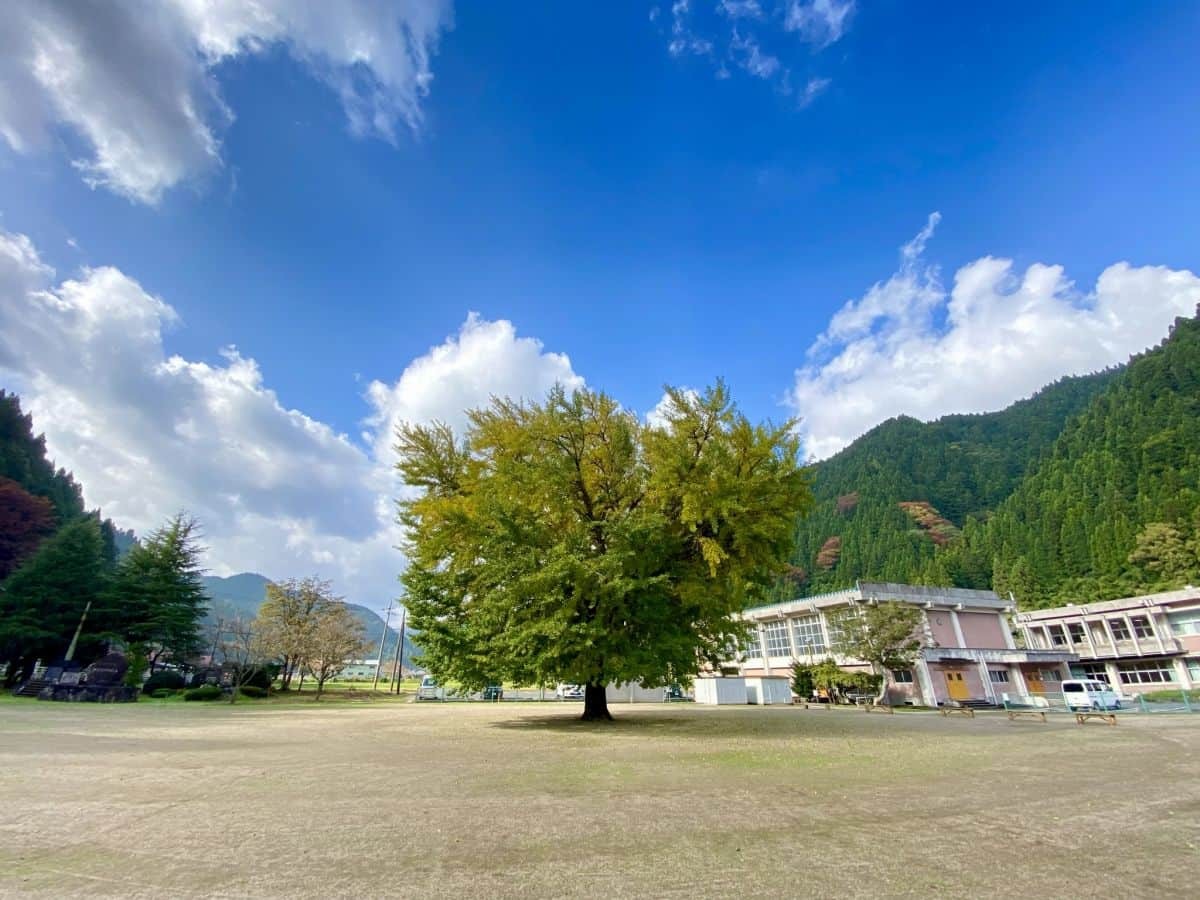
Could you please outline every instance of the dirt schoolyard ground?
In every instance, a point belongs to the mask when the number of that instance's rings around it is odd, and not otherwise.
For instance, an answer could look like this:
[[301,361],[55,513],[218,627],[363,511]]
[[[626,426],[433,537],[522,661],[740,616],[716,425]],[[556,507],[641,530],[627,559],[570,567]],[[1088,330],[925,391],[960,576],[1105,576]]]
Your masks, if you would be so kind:
[[339,705],[277,708],[196,704],[80,705],[8,701],[0,704],[0,897],[672,897],[1135,897],[1200,896],[1200,716],[1131,717],[1116,727],[1008,720],[1000,713],[969,719],[922,713],[870,715],[854,710],[614,706],[614,725],[577,724],[579,704]]

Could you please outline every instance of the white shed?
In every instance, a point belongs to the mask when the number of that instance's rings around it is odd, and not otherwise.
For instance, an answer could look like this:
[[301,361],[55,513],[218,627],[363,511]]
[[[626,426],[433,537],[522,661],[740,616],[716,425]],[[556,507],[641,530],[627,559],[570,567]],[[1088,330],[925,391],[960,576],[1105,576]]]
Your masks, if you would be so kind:
[[606,698],[609,703],[623,702],[630,703],[655,702],[664,702],[666,689],[662,687],[645,688],[635,682],[619,684],[610,684],[606,686]]
[[790,681],[787,677],[779,676],[765,676],[763,677],[749,677],[745,678],[747,702],[751,704],[763,705],[788,704],[792,703]]
[[694,682],[695,702],[700,704],[717,705],[745,705],[748,701],[747,694],[746,679],[742,677],[716,677],[714,678],[697,678]]

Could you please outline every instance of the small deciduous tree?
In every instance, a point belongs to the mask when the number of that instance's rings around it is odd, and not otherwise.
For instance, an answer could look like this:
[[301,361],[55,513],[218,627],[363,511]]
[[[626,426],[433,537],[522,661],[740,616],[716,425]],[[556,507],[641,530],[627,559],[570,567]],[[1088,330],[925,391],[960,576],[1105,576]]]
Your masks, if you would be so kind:
[[920,611],[913,606],[893,601],[886,601],[875,604],[856,606],[839,617],[839,624],[842,630],[845,654],[870,664],[873,672],[879,679],[876,702],[882,704],[886,697],[890,670],[911,667],[921,646],[917,631],[921,621]]
[[266,585],[266,598],[259,610],[254,628],[271,657],[278,660],[280,667],[280,682],[282,690],[288,690],[295,675],[300,672],[309,653],[318,612],[323,604],[333,600],[330,583],[313,577],[302,579],[290,579]]
[[53,530],[55,522],[53,506],[48,499],[31,494],[13,480],[0,476],[0,582],[9,576],[37,547]]
[[669,388],[661,423],[646,425],[605,393],[557,388],[541,404],[494,399],[490,406],[468,412],[469,426],[461,444],[447,425],[401,427],[399,434],[400,472],[420,494],[399,504],[407,536],[406,604],[421,638],[426,666],[438,675],[475,689],[499,679],[531,684],[563,682],[585,684],[584,719],[610,719],[604,690],[610,682],[662,685],[696,674],[701,663],[717,663],[743,629],[735,614],[762,598],[785,568],[797,518],[810,504],[809,478],[798,462],[799,446],[792,424],[754,425],[738,412],[722,383],[702,394]]
[[263,638],[255,629],[254,623],[238,617],[221,625],[216,644],[219,657],[229,673],[230,684],[232,688],[229,699],[230,704],[235,703],[241,688],[248,683],[263,666],[270,656]]
[[836,695],[844,683],[846,674],[833,658],[828,657],[811,667],[811,675],[812,683],[818,692],[823,692],[828,701],[833,704]]
[[321,696],[325,683],[344,669],[350,660],[363,655],[367,646],[362,626],[340,599],[321,603],[316,612],[304,663],[305,669],[317,683],[317,699]]

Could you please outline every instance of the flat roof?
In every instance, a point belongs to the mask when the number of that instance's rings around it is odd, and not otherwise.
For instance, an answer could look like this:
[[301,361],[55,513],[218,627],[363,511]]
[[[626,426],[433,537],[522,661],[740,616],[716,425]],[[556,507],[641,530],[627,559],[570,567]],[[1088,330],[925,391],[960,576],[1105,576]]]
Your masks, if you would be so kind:
[[1004,611],[1011,605],[1002,599],[993,591],[862,581],[852,588],[749,608],[743,611],[742,616],[769,614],[783,615],[867,600],[873,598],[881,601],[894,600],[921,605],[954,606],[960,604],[970,607]]
[[1017,621],[1025,622],[1047,620],[1120,611],[1125,609],[1136,610],[1188,601],[1200,601],[1200,588],[1188,586],[1182,589],[1084,604],[1068,604],[1063,606],[1037,610],[1020,611],[1016,616]]

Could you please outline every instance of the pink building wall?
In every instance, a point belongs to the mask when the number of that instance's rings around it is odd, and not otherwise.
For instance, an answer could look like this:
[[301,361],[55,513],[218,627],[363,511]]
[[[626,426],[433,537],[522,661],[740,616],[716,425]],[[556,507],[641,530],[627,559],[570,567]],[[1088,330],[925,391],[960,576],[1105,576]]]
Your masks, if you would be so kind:
[[971,613],[963,612],[958,614],[959,623],[965,639],[967,647],[976,648],[988,648],[1003,649],[1007,647],[1004,628],[999,615],[984,613]]
[[938,646],[952,648],[960,646],[954,630],[950,612],[945,610],[929,610],[926,614],[929,627]]

